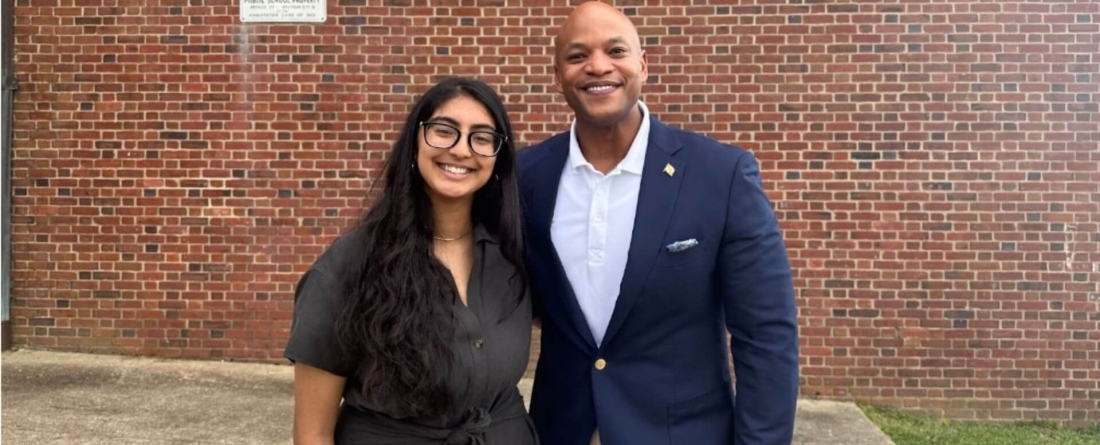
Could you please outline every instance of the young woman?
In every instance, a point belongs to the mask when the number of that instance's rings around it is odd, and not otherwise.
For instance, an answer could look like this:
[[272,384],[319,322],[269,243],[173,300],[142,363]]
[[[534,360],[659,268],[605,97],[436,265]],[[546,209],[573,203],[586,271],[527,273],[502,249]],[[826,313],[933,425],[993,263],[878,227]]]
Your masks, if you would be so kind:
[[295,364],[295,401],[294,444],[515,445],[538,443],[517,387],[528,363],[532,312],[522,254],[522,224],[511,126],[502,103],[490,87],[478,80],[450,78],[429,89],[415,105],[389,157],[381,196],[358,226],[335,242],[304,274],[297,287],[291,334],[284,355]]

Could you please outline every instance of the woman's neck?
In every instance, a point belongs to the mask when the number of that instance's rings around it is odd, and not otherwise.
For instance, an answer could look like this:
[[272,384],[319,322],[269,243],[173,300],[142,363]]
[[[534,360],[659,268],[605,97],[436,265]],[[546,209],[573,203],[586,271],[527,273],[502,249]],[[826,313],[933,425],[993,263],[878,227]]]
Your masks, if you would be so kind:
[[470,234],[473,228],[473,224],[471,216],[472,210],[472,200],[450,201],[434,200],[433,205],[434,229],[433,238],[443,241],[460,239]]

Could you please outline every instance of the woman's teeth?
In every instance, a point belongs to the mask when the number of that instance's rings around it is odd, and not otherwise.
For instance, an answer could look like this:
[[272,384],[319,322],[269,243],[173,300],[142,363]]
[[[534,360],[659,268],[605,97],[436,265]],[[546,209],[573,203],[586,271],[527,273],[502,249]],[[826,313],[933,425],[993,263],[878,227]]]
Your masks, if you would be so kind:
[[472,171],[466,168],[448,165],[440,164],[441,168],[449,172],[457,174],[466,174]]

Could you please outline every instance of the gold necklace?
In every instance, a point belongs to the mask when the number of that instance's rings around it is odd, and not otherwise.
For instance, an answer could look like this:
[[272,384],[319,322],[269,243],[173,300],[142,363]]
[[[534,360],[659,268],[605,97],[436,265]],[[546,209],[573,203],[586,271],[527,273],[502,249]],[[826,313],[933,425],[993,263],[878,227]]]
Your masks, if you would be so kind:
[[463,238],[468,235],[472,232],[473,228],[471,227],[467,232],[463,233],[463,234],[453,238],[445,238],[438,236],[434,236],[433,234],[434,239],[441,241],[448,242],[457,240]]

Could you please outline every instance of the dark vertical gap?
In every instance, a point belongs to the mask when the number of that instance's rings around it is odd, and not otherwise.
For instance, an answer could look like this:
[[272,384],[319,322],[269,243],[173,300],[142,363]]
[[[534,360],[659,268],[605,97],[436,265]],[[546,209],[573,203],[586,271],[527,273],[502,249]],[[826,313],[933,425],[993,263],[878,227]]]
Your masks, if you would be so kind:
[[2,83],[2,128],[0,152],[2,152],[2,165],[0,165],[0,183],[2,183],[2,206],[0,210],[2,214],[2,247],[3,251],[0,263],[0,298],[2,302],[2,332],[0,332],[0,349],[6,350],[11,347],[10,298],[11,281],[10,277],[12,260],[11,255],[11,158],[13,103],[13,96],[18,84],[13,72],[13,50],[14,0],[3,0],[1,14],[2,16],[2,45],[2,70],[0,68]]

